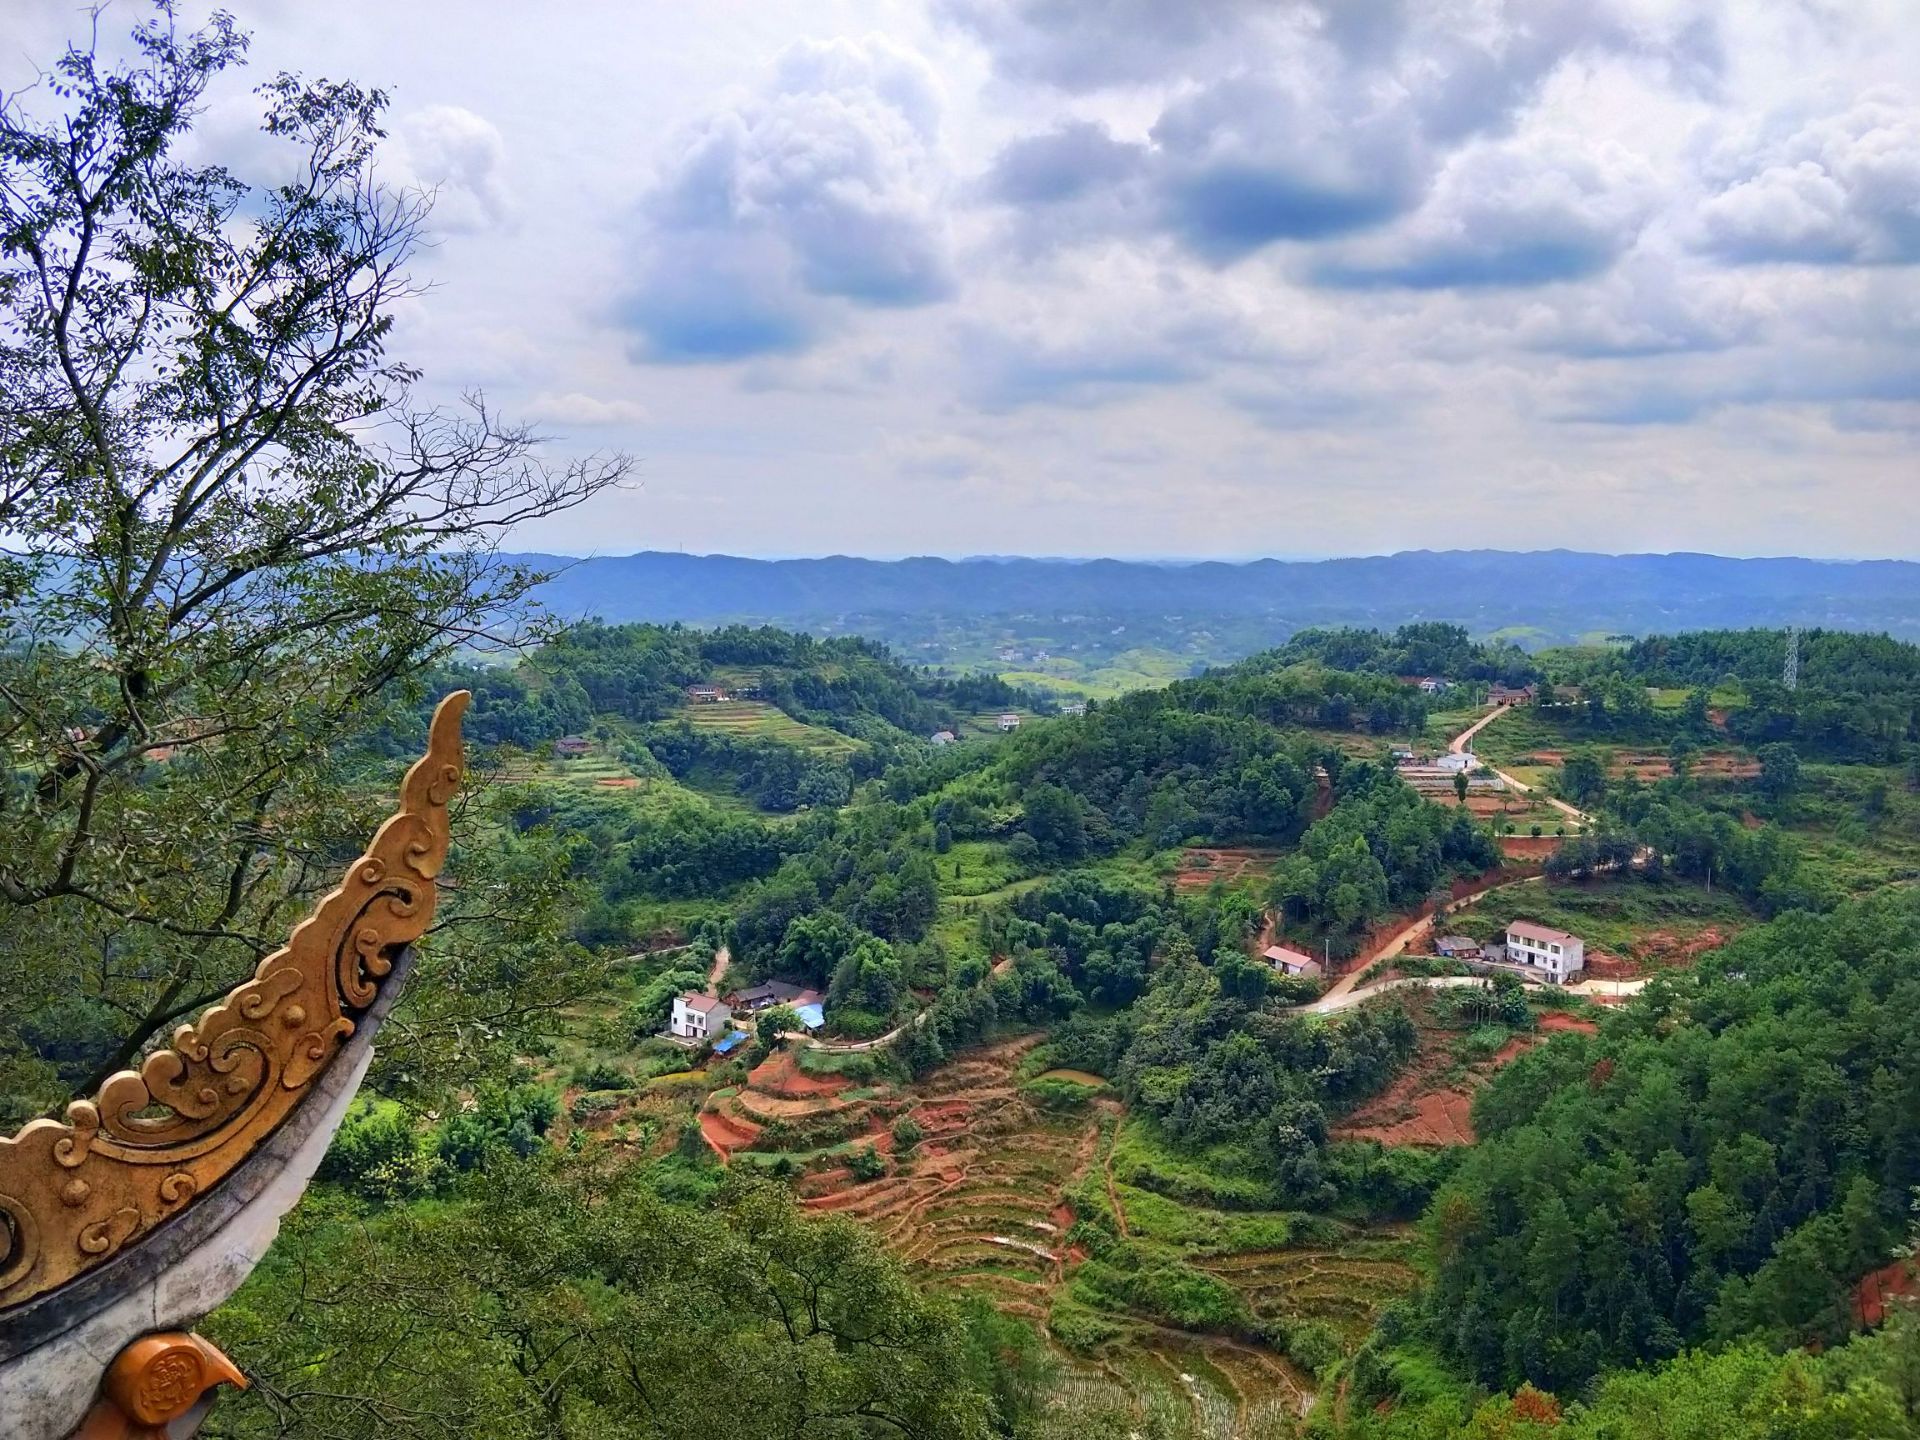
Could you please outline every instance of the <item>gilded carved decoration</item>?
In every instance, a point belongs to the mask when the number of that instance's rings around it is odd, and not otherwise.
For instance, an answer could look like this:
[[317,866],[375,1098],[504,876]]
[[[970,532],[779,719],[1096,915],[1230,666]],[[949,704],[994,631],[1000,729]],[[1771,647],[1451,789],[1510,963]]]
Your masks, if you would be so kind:
[[462,690],[446,696],[434,713],[426,754],[406,772],[398,811],[382,824],[366,851],[277,951],[261,962],[254,974],[134,1070],[110,1076],[94,1099],[72,1102],[63,1121],[35,1120],[0,1145],[0,1310],[19,1304],[77,1277],[182,1210],[227,1175],[294,1111],[355,1029],[355,1017],[374,1001],[398,951],[424,934],[435,912],[438,878],[449,849],[449,806],[463,775],[460,723],[471,696]]
[[170,1331],[141,1337],[121,1352],[107,1372],[101,1397],[72,1440],[167,1440],[169,1424],[188,1414],[211,1388],[223,1383],[246,1389],[248,1381],[224,1354],[198,1335]]

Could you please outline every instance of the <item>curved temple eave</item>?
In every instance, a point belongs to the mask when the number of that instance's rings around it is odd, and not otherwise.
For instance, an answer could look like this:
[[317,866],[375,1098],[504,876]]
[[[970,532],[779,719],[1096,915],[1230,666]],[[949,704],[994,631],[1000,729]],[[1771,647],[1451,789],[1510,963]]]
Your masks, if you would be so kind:
[[245,981],[134,1070],[110,1076],[94,1099],[74,1101],[64,1121],[34,1120],[0,1143],[0,1311],[22,1304],[84,1274],[190,1206],[265,1141],[297,1108],[355,1030],[355,1017],[377,998],[397,952],[423,935],[432,921],[451,836],[449,807],[463,776],[460,725],[471,695],[459,690],[442,699],[433,716],[427,749],[401,782],[400,804],[338,884]]

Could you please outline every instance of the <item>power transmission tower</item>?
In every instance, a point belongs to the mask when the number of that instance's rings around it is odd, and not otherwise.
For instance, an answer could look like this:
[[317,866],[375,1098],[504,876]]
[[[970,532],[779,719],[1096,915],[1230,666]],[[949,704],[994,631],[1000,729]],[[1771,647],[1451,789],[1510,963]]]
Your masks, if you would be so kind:
[[1784,686],[1789,692],[1797,689],[1799,674],[1799,651],[1800,629],[1795,625],[1789,627],[1787,638],[1787,648],[1782,680]]

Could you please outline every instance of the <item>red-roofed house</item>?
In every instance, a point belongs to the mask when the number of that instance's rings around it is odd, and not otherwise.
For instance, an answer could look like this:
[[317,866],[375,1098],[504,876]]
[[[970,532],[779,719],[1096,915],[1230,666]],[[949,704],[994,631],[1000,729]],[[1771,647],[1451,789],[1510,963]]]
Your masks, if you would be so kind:
[[732,1010],[723,1000],[711,994],[688,992],[676,997],[669,1023],[669,1033],[687,1040],[704,1041],[724,1033],[731,1024]]

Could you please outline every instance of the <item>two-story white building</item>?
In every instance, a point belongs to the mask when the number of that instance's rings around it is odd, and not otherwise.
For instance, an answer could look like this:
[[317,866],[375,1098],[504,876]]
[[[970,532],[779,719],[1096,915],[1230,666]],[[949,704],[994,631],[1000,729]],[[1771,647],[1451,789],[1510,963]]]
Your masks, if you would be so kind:
[[1554,984],[1563,984],[1584,970],[1584,942],[1572,934],[1526,920],[1513,920],[1507,928],[1505,944],[1507,961],[1538,969],[1544,978]]
[[683,1039],[699,1042],[718,1037],[731,1025],[732,1009],[722,999],[710,994],[687,991],[675,999],[669,1023],[669,1033]]

